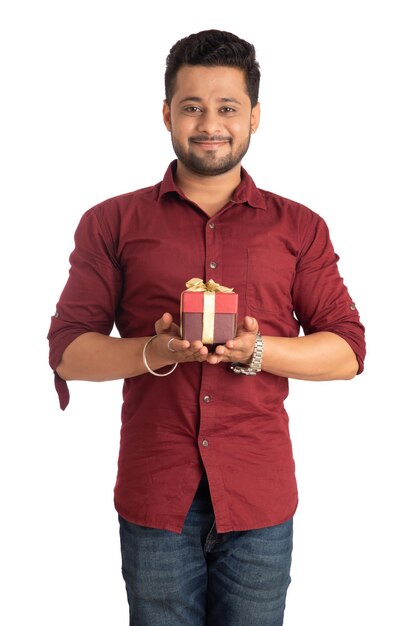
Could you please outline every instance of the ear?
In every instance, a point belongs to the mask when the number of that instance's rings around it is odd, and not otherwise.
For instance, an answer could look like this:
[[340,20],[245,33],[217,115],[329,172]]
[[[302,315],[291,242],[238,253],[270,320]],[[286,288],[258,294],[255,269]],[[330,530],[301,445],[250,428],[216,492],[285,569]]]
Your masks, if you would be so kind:
[[171,118],[170,109],[169,105],[166,100],[164,100],[163,105],[163,120],[166,127],[169,132],[171,132]]
[[251,129],[251,133],[255,133],[259,125],[260,121],[260,104],[258,101],[257,104],[252,108],[251,113],[250,121]]

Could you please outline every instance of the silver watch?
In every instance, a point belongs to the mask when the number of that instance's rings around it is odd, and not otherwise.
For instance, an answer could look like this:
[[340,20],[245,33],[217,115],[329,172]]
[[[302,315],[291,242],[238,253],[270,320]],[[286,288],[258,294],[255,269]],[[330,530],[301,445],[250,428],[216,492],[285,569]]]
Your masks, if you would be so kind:
[[252,375],[256,375],[261,369],[264,347],[263,339],[260,333],[257,331],[253,355],[251,362],[247,365],[239,363],[231,363],[230,368],[235,374]]

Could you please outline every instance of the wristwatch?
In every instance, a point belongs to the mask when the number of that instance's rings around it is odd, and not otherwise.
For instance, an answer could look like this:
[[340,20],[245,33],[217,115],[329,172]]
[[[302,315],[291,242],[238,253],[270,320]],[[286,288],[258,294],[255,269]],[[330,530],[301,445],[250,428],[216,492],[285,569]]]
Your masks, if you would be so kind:
[[256,375],[261,369],[264,347],[263,339],[260,333],[257,331],[253,355],[251,361],[248,365],[242,364],[238,362],[230,364],[230,368],[235,374],[252,375]]

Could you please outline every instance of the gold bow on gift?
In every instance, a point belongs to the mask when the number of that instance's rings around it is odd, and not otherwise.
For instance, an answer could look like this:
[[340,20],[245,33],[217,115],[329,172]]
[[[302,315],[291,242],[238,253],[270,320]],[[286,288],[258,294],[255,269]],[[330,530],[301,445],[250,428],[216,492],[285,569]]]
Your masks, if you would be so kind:
[[198,292],[203,292],[204,301],[203,308],[202,342],[205,344],[212,344],[214,340],[215,314],[215,293],[233,293],[233,289],[220,285],[211,279],[205,283],[201,278],[192,278],[186,283],[187,291]]
[[197,292],[208,292],[229,293],[233,293],[233,288],[229,288],[221,285],[217,283],[211,279],[205,283],[201,278],[191,278],[186,284],[187,290]]

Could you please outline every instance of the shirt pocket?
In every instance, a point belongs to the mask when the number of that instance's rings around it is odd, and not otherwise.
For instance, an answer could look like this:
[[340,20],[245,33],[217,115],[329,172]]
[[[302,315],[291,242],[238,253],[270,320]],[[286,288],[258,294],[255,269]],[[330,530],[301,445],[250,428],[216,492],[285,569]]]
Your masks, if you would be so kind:
[[295,275],[295,258],[290,252],[272,251],[267,248],[247,248],[247,269],[246,302],[248,307],[254,311],[285,312],[293,315],[292,288]]

